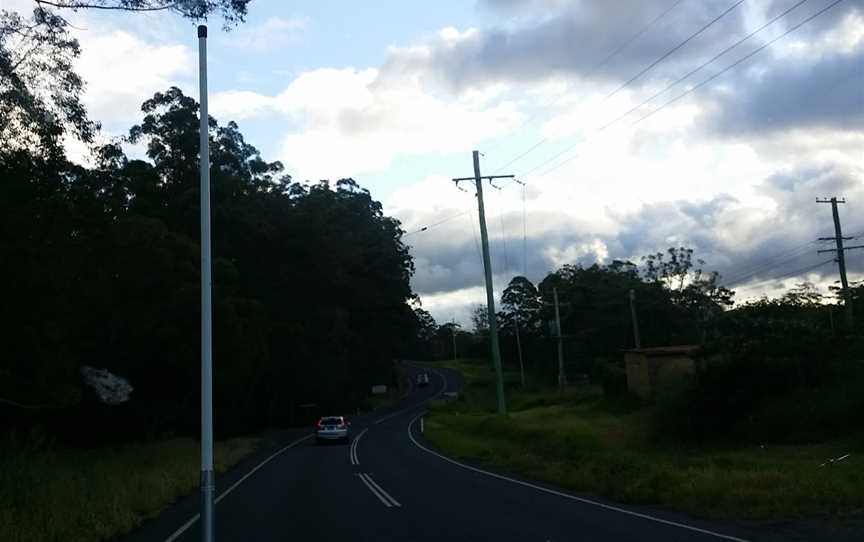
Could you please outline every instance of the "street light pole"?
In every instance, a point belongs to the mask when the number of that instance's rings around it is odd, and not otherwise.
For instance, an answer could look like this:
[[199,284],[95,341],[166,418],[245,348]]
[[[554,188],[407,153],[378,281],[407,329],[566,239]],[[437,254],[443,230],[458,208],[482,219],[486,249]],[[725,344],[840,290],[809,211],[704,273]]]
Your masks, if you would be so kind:
[[211,267],[209,152],[209,128],[206,48],[207,26],[201,24],[198,28],[199,52],[200,124],[199,129],[200,163],[200,216],[201,238],[201,481],[201,506],[202,536],[203,542],[212,542],[214,538],[214,503],[215,483],[213,467],[212,375],[212,290]]

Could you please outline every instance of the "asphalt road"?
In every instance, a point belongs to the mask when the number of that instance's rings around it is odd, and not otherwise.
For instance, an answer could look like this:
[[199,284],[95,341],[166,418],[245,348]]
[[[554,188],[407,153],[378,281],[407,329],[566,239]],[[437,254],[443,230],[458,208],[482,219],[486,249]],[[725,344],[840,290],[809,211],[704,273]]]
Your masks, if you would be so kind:
[[[445,369],[432,369],[429,387],[413,389],[396,407],[352,419],[352,444],[316,445],[310,431],[295,432],[217,481],[217,541],[477,541],[560,542],[567,541],[662,542],[675,541],[776,540],[770,530],[705,522],[661,510],[625,506],[593,498],[583,497],[545,485],[477,470],[474,466],[457,463],[436,453],[421,435],[419,417],[425,410],[425,402],[440,393],[461,389],[461,375]],[[129,541],[187,542],[200,540],[200,523],[195,519],[197,500],[193,495],[123,540]],[[419,370],[410,366],[412,375]]]

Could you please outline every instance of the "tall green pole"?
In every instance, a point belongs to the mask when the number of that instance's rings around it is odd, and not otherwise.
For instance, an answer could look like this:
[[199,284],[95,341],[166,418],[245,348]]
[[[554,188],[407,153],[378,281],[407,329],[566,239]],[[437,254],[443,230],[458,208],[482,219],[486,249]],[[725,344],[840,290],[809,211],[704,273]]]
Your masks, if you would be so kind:
[[489,325],[492,357],[496,376],[497,408],[499,414],[506,414],[503,380],[503,375],[497,329],[496,314],[494,299],[492,273],[488,242],[488,236],[485,217],[482,182],[479,163],[479,151],[474,150],[473,155],[473,161],[478,203],[482,250],[487,298],[487,314]]

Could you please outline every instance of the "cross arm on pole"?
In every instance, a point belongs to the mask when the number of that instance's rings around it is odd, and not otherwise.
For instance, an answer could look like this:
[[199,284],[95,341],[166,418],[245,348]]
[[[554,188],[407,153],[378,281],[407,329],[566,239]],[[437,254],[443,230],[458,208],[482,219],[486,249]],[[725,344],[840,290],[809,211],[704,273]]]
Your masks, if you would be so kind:
[[[864,245],[858,245],[854,246],[851,246],[843,247],[844,252],[845,251],[855,249],[859,249],[864,248]],[[836,252],[839,250],[835,248],[833,249],[828,249],[818,250],[817,253],[821,253]]]
[[[485,179],[489,180],[501,178],[514,178],[516,175],[492,175],[488,176],[480,176],[479,179]],[[473,181],[477,179],[477,177],[472,176],[472,177],[454,178],[451,180],[455,182],[468,181]]]

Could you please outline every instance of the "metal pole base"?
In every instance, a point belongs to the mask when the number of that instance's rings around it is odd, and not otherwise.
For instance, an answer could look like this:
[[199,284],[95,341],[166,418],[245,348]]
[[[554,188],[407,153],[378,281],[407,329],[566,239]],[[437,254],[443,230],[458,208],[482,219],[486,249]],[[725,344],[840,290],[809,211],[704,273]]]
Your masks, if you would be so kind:
[[215,524],[214,505],[215,483],[214,473],[213,470],[201,471],[201,510],[202,542],[213,542],[215,539]]

